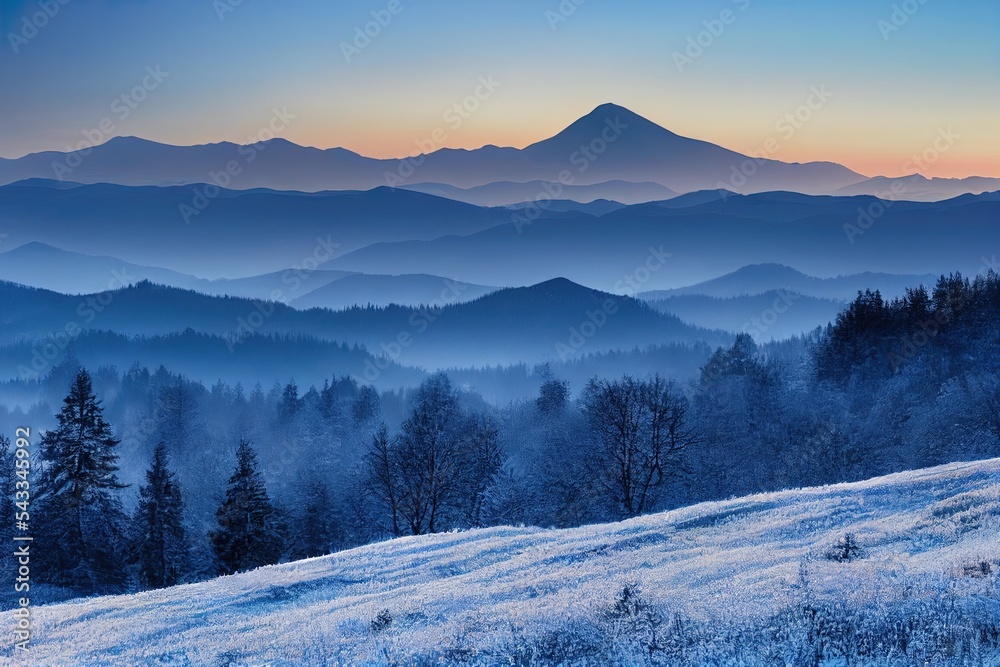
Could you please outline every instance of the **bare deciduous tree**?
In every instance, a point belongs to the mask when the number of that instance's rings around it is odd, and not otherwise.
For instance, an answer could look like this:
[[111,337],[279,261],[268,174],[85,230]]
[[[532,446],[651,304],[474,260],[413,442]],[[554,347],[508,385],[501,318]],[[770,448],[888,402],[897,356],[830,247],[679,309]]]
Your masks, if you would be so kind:
[[604,487],[626,516],[634,516],[649,510],[655,503],[666,481],[680,470],[681,453],[698,439],[689,427],[687,416],[688,403],[681,391],[673,384],[657,376],[648,381],[640,381],[625,375],[621,380],[612,381],[593,379],[584,391],[584,406],[597,442],[595,462]]

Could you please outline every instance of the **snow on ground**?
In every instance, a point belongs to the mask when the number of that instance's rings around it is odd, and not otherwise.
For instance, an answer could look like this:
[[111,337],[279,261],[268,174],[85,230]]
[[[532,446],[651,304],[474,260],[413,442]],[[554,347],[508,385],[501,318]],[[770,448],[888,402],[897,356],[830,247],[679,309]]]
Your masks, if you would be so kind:
[[[766,494],[708,503],[616,523],[561,530],[507,527],[397,539],[323,557],[276,566],[196,584],[131,595],[96,598],[36,608],[30,661],[11,660],[10,640],[5,640],[2,664],[73,665],[372,664],[386,655],[425,654],[444,647],[482,647],[510,635],[558,625],[565,618],[598,618],[626,583],[637,582],[651,601],[692,618],[723,624],[768,615],[793,600],[801,563],[808,562],[812,586],[823,594],[865,602],[921,594],[900,581],[952,582],[964,566],[1000,556],[1000,458],[902,473],[863,482]],[[822,555],[848,531],[855,533],[866,557],[848,564],[829,561]],[[394,619],[388,631],[373,634],[370,621],[386,608]],[[963,579],[963,586],[987,586],[987,579]]]

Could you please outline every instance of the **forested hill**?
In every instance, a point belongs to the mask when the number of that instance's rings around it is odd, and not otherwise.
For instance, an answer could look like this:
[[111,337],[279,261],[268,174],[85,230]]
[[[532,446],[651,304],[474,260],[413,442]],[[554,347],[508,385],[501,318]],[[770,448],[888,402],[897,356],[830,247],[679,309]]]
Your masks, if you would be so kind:
[[89,329],[107,330],[128,335],[165,335],[191,330],[224,338],[236,347],[254,334],[289,334],[363,345],[374,355],[387,355],[392,361],[406,365],[439,368],[573,360],[584,354],[662,344],[707,342],[713,346],[730,342],[733,336],[688,325],[671,315],[657,312],[639,300],[590,289],[560,278],[529,287],[503,289],[466,303],[453,303],[458,295],[451,283],[443,281],[437,302],[418,307],[353,307],[339,312],[316,308],[302,312],[280,303],[214,296],[141,282],[129,287],[91,295],[69,296],[10,283],[0,283],[0,300],[7,325],[0,333],[0,343]]

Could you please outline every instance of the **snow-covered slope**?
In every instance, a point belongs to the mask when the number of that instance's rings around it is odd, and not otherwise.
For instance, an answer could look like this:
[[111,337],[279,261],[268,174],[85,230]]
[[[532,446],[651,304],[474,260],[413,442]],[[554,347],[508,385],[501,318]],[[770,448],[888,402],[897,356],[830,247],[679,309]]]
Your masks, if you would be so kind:
[[[995,608],[996,560],[1000,553],[1000,458],[896,474],[863,482],[766,494],[699,505],[622,522],[564,530],[508,527],[404,538],[192,585],[132,595],[91,599],[37,608],[31,665],[173,665],[272,664],[411,664],[412,656],[443,655],[445,664],[460,658],[501,665],[501,652],[553,629],[600,623],[624,585],[638,582],[646,599],[659,608],[714,628],[755,622],[791,605],[802,593],[804,570],[816,600],[837,600],[857,604],[902,605],[942,591]],[[852,562],[836,562],[823,556],[847,532],[853,532],[865,553]],[[372,621],[384,608],[393,619],[382,631],[373,630]],[[983,562],[991,563],[992,573],[978,572]]]

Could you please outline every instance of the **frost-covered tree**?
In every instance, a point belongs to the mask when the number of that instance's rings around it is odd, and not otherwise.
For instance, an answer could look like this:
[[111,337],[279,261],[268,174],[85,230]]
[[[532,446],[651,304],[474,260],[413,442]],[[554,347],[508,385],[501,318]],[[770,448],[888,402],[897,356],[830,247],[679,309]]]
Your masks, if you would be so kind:
[[290,381],[281,392],[281,400],[278,409],[278,416],[280,421],[284,424],[286,424],[295,417],[301,407],[301,400],[298,394],[298,388],[294,381]]
[[409,417],[403,422],[399,436],[391,439],[384,425],[376,431],[365,460],[368,471],[369,492],[389,517],[393,533],[422,534],[457,525],[475,526],[484,524],[487,494],[499,474],[503,461],[499,443],[499,427],[493,419],[480,414],[470,414],[464,410],[446,375],[439,373],[426,380],[418,390]]
[[334,505],[326,485],[317,479],[305,484],[299,502],[299,511],[292,529],[292,539],[291,558],[299,559],[325,555],[333,551],[337,536],[337,526],[334,516]]
[[277,513],[268,496],[263,478],[258,469],[257,457],[249,442],[241,439],[238,447],[236,468],[229,480],[225,498],[216,514],[218,528],[209,535],[221,574],[230,574],[278,562],[282,549],[280,530]]
[[584,406],[598,444],[595,454],[595,464],[606,489],[625,516],[633,516],[650,510],[655,504],[666,481],[679,472],[681,453],[698,440],[687,421],[687,400],[677,387],[657,376],[648,381],[640,381],[626,375],[620,380],[613,381],[593,379],[584,391]]
[[550,379],[543,382],[539,389],[539,395],[536,400],[536,405],[541,413],[558,413],[565,409],[569,398],[569,382]]
[[371,423],[377,419],[380,412],[380,403],[378,394],[372,386],[365,385],[359,388],[357,397],[352,406],[352,413],[354,420],[357,425],[366,425]]
[[486,525],[488,495],[498,479],[503,462],[503,456],[499,439],[499,424],[489,415],[476,414],[467,418],[466,424],[462,429],[463,434],[460,450],[463,456],[461,475],[462,491],[464,498],[460,501],[463,523],[470,527],[481,527]]
[[45,433],[41,441],[41,451],[44,463],[40,494],[37,499],[37,541],[46,545],[37,552],[39,579],[84,595],[121,591],[126,581],[126,569],[123,557],[127,520],[117,492],[125,486],[117,480],[117,448],[119,441],[104,418],[102,408],[92,389],[90,374],[85,370],[79,370],[57,417],[58,427]]
[[461,422],[461,410],[456,396],[446,375],[435,374],[423,383],[417,393],[416,402],[409,418],[403,423],[398,445],[397,460],[401,483],[400,514],[413,535],[438,531],[445,514],[460,499],[462,455],[458,441],[458,428]]
[[395,536],[401,535],[400,496],[402,489],[402,482],[399,477],[395,447],[391,440],[387,426],[383,422],[372,437],[372,442],[369,450],[365,457],[368,473],[367,488],[389,517],[391,533]]
[[151,467],[146,473],[146,484],[140,488],[140,498],[133,522],[134,530],[133,554],[138,567],[139,582],[143,587],[152,588],[171,586],[183,581],[189,567],[189,545],[183,521],[184,506],[179,485],[174,473],[170,470],[166,446],[161,442],[155,448]]
[[187,455],[194,449],[203,436],[205,428],[204,420],[197,397],[188,383],[178,376],[159,389],[154,416],[154,432],[155,442],[163,442],[169,451],[176,456]]

